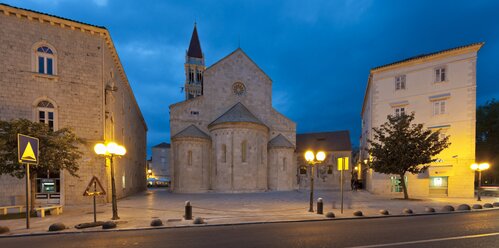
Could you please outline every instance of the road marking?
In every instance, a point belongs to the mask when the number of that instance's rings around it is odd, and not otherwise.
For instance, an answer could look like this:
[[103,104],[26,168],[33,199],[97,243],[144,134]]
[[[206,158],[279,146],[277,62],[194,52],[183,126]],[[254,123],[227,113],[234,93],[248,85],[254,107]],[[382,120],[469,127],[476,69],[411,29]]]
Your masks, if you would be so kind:
[[454,240],[467,239],[474,238],[478,238],[491,236],[495,236],[499,235],[499,231],[494,233],[478,234],[474,235],[458,236],[454,237],[440,238],[435,239],[419,240],[413,241],[401,242],[382,244],[362,246],[349,247],[352,248],[366,248],[381,247],[398,246],[402,245],[415,244],[426,243],[443,241]]

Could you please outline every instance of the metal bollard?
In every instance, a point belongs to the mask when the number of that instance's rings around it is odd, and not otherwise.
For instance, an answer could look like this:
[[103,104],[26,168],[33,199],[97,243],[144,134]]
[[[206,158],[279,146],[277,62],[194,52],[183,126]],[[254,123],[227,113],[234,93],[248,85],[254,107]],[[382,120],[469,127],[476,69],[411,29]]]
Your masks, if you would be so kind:
[[318,198],[317,203],[317,214],[323,214],[323,200],[322,198]]
[[192,207],[190,203],[190,201],[186,201],[185,204],[185,214],[184,216],[185,220],[191,220],[192,218]]

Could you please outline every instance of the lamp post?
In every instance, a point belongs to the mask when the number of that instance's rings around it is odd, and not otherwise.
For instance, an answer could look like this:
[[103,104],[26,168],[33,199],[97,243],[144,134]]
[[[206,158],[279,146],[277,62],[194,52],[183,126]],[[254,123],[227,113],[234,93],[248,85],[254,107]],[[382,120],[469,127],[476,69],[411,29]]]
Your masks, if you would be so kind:
[[481,197],[480,193],[481,187],[481,172],[484,170],[488,169],[491,166],[487,163],[483,163],[477,164],[475,163],[471,165],[471,169],[474,171],[478,171],[479,175],[478,183],[477,200],[477,201],[481,201]]
[[317,152],[317,154],[314,154],[314,152],[309,150],[310,151],[306,151],[305,155],[305,159],[311,167],[310,180],[311,185],[310,186],[310,191],[309,212],[314,212],[313,207],[313,203],[314,183],[314,165],[320,163],[321,163],[325,160],[326,154],[322,151]]
[[116,196],[116,192],[114,172],[113,158],[122,156],[126,154],[126,150],[125,147],[119,145],[113,142],[110,142],[106,144],[99,143],[95,145],[94,150],[96,154],[104,156],[105,158],[109,158],[110,162],[111,172],[111,176],[112,198],[112,209],[113,215],[112,220],[119,220],[118,214]]

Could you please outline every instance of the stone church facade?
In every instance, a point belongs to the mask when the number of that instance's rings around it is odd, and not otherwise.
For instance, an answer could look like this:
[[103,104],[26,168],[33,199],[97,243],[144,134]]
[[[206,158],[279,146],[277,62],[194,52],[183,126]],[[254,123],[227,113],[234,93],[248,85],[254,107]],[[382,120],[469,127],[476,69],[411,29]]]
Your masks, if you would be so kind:
[[[0,37],[2,49],[0,51],[0,120],[8,120],[22,118],[44,123],[55,130],[65,127],[70,128],[87,143],[79,148],[84,153],[79,163],[78,177],[73,177],[65,171],[50,171],[43,175],[37,175],[36,205],[55,204],[70,204],[91,203],[92,199],[82,195],[92,177],[97,176],[109,194],[97,198],[99,202],[110,201],[111,183],[109,162],[94,153],[93,146],[99,142],[114,141],[126,147],[128,153],[121,158],[114,158],[117,196],[121,198],[146,189],[146,136],[147,128],[107,28],[87,24],[47,14],[0,4]],[[25,194],[25,181],[4,175],[0,179],[0,206],[24,204]]]
[[272,81],[244,51],[239,48],[206,69],[196,27],[195,28],[186,55],[185,72],[186,76],[185,87],[186,100],[170,106],[171,157],[170,162],[173,176],[171,189],[175,192],[250,192],[272,190],[291,190],[296,188],[296,161],[294,154],[296,141],[296,124],[277,111],[272,106]]

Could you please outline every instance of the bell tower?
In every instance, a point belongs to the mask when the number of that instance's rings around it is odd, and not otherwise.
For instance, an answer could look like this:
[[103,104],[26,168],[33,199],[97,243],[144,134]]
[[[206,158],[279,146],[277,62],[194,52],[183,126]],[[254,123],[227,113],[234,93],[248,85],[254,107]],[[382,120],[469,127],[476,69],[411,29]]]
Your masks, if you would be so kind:
[[186,78],[185,83],[185,92],[186,100],[194,98],[203,95],[203,74],[206,68],[205,63],[204,55],[202,52],[200,43],[197,31],[197,27],[195,22],[193,32],[191,38],[189,47],[186,53],[184,68],[185,68],[185,74]]

